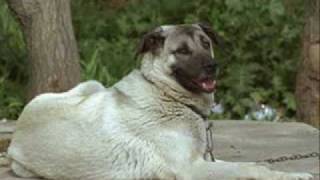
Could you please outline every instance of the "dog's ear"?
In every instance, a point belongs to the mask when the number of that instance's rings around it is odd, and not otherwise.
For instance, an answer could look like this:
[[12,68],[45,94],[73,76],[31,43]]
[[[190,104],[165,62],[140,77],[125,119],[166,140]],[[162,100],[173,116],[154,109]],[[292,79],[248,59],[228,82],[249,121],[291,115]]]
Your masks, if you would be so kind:
[[223,38],[216,33],[208,23],[200,22],[202,23],[197,23],[197,24],[208,36],[215,45],[222,47],[224,47],[224,43],[225,45]]
[[161,28],[156,28],[156,29],[144,35],[141,40],[138,46],[136,53],[136,57],[140,55],[144,54],[148,52],[153,53],[151,54],[155,55],[160,52],[159,51],[160,48],[163,47],[164,42],[165,38],[163,35],[162,30]]

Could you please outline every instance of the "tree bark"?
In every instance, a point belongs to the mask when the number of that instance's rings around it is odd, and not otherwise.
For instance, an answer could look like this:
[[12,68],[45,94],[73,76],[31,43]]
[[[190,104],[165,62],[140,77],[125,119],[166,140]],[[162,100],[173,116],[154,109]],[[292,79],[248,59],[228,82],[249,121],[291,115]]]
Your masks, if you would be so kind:
[[49,92],[58,92],[65,91],[76,85],[80,80],[80,72],[79,57],[72,25],[70,7],[70,0],[9,0],[8,2],[10,7],[16,15],[22,27],[24,33],[29,55],[29,61],[28,65],[29,75],[29,83],[27,87],[27,99],[29,100],[40,93]]
[[320,127],[320,75],[320,67],[319,52],[320,54],[319,20],[320,0],[306,0],[306,23],[304,28],[303,43],[303,58],[298,71],[296,82],[296,88],[297,112],[297,116],[298,120],[312,125],[318,128]]

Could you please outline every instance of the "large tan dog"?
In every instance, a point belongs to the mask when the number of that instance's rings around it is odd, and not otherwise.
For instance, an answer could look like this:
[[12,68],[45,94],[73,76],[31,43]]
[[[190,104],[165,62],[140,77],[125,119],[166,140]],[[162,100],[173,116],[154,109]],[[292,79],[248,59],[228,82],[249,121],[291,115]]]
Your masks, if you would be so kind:
[[85,82],[65,93],[51,93],[38,96],[26,106],[18,121],[17,128],[8,152],[12,160],[12,169],[20,177],[41,177],[46,179],[65,180],[96,180],[119,179],[171,179],[192,180],[213,179],[217,180],[230,179],[258,179],[273,180],[312,179],[311,175],[304,173],[288,173],[273,171],[253,163],[217,162],[205,161],[203,157],[206,149],[206,139],[204,118],[209,114],[210,107],[213,102],[213,93],[215,86],[214,73],[216,66],[212,51],[212,44],[217,41],[214,32],[208,27],[202,25],[195,24],[191,25],[162,26],[144,36],[138,52],[143,58],[141,69],[135,70],[112,87],[104,88],[100,83],[93,81]]

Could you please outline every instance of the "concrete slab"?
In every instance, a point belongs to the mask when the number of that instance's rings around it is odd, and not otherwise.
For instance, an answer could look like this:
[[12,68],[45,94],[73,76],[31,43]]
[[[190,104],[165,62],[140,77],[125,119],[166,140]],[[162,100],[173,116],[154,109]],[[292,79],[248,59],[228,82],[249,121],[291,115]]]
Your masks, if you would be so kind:
[[[297,154],[305,155],[314,152],[319,154],[319,130],[305,124],[292,122],[288,123],[258,122],[246,121],[214,121],[214,145],[216,158],[218,159],[230,161],[241,161],[245,162],[250,161],[256,161],[268,159],[275,159],[284,156],[291,156]],[[308,172],[313,174],[317,177],[314,179],[319,180],[319,157],[312,157],[310,158],[273,163],[268,165],[273,169],[291,172]],[[14,129],[14,122],[9,125],[8,123],[0,123],[0,138],[6,139],[10,138],[11,134]],[[0,180],[21,180],[11,173],[8,167],[0,167]]]
[[[319,130],[308,125],[301,123],[290,122],[286,123],[239,121],[214,121],[214,145],[216,158],[231,161],[258,161],[272,158],[275,159],[284,156],[291,156],[297,154],[305,155],[314,152],[319,154]],[[314,174],[318,180],[319,178],[319,156],[317,157],[273,163],[268,166],[274,169],[290,172],[308,172]]]

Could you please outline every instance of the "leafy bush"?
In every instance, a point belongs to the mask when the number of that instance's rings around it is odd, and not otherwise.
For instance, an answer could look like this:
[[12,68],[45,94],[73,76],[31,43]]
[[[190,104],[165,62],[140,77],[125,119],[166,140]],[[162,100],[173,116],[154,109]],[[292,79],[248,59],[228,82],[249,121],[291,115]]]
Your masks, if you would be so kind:
[[[223,104],[226,110],[223,115],[215,116],[215,118],[226,118],[241,119],[254,106],[259,103],[265,103],[277,109],[284,117],[293,118],[295,114],[294,87],[295,76],[300,49],[300,36],[303,26],[303,0],[261,0],[257,1],[247,0],[214,0],[210,1],[202,0],[161,0],[155,1],[139,0],[123,1],[122,5],[117,8],[113,7],[110,0],[73,0],[72,4],[73,20],[75,32],[81,57],[81,63],[83,79],[96,79],[103,82],[106,86],[110,86],[140,64],[138,59],[134,59],[135,47],[143,33],[157,26],[164,24],[176,24],[206,21],[213,25],[214,29],[226,40],[226,46],[222,48],[216,47],[215,51],[216,57],[221,65],[218,86],[217,101]],[[12,45],[10,49],[19,49],[16,53],[19,57],[12,58],[11,52],[0,52],[1,56],[10,59],[10,64],[2,65],[2,61],[8,62],[0,59],[2,67],[6,70],[0,74],[6,82],[11,81],[16,87],[24,82],[15,77],[9,78],[2,74],[10,72],[7,67],[12,66],[23,66],[25,52],[21,43]],[[14,38],[17,42],[21,40],[21,33],[14,28]],[[10,31],[1,29],[2,22],[0,28],[0,38]],[[1,92],[7,97],[19,97],[8,92]],[[3,8],[0,8],[0,18],[5,14]],[[0,104],[0,109],[8,109],[5,104]],[[18,73],[24,74],[23,69],[17,69]],[[13,116],[4,112],[1,116]],[[8,45],[8,39],[4,45],[0,44],[0,47]],[[10,24],[15,25],[10,17]],[[3,87],[9,88],[5,83]],[[24,80],[25,75],[21,76]],[[23,48],[15,48],[19,46]]]
[[24,105],[23,90],[22,88],[26,79],[25,62],[26,52],[22,34],[17,24],[12,16],[10,16],[6,1],[0,0],[0,117],[16,118],[21,111]]

